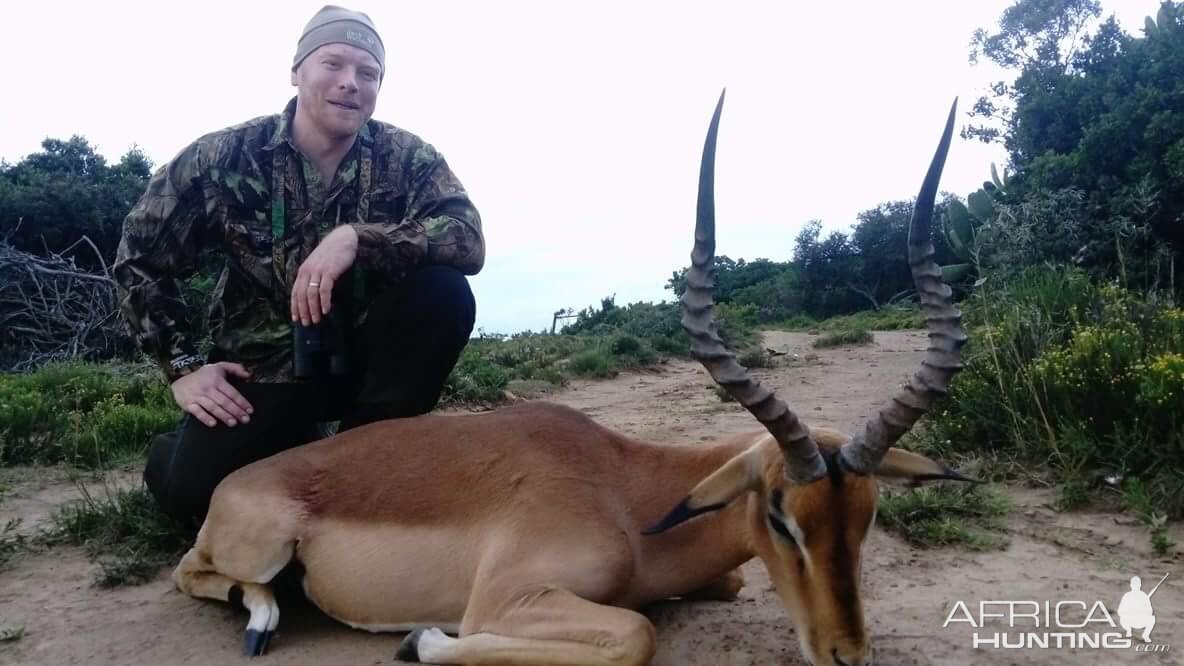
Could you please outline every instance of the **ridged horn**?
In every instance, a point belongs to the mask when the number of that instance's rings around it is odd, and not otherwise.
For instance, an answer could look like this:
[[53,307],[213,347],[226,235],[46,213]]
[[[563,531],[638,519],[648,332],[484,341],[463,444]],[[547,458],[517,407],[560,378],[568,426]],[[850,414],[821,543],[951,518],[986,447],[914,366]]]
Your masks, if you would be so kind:
[[952,305],[951,290],[942,280],[942,272],[933,259],[935,252],[931,239],[931,227],[935,199],[941,174],[951,141],[957,104],[956,98],[950,111],[942,137],[916,201],[909,234],[908,257],[912,275],[926,318],[930,343],[920,369],[905,388],[873,418],[867,422],[864,433],[858,434],[841,451],[843,461],[848,468],[859,474],[872,474],[887,450],[903,436],[931,407],[934,401],[947,394],[951,379],[962,368],[960,352],[967,338],[961,324],[961,313]]
[[713,316],[714,258],[714,164],[717,134],[725,91],[721,95],[710,124],[703,152],[700,172],[695,240],[685,293],[682,298],[682,325],[692,340],[692,355],[703,364],[715,381],[760,421],[778,442],[785,460],[786,477],[793,483],[806,484],[826,475],[825,463],[808,431],[791,409],[770,390],[760,385],[725,346],[719,336]]

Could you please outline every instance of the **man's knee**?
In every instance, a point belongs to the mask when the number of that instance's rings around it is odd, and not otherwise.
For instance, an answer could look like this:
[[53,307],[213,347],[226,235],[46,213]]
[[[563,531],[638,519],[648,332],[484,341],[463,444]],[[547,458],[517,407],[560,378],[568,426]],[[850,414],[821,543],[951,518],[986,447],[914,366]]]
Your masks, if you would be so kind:
[[208,483],[194,483],[192,479],[178,473],[175,463],[177,449],[180,444],[181,432],[180,426],[177,431],[160,434],[153,439],[143,477],[146,486],[164,512],[178,521],[189,524],[199,524],[206,512],[213,487],[205,488]]
[[467,279],[461,272],[449,266],[435,265],[423,267],[409,276],[408,292],[405,303],[407,307],[413,311],[416,318],[426,326],[440,329],[442,334],[454,332],[466,339],[471,332],[475,318],[475,300]]

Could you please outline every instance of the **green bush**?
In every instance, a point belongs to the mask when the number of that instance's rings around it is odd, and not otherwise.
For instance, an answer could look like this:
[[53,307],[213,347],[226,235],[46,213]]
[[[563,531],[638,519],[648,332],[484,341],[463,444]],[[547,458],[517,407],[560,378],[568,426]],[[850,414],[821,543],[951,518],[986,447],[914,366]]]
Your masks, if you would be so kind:
[[30,374],[0,376],[0,464],[53,463],[63,461],[86,467],[100,467],[144,454],[153,435],[173,429],[181,415],[168,386],[154,366],[110,363],[96,364],[74,362],[50,365]]
[[687,357],[689,354],[690,342],[688,336],[684,333],[680,332],[679,336],[666,336],[651,338],[650,342],[656,352],[670,356],[681,357]]
[[607,353],[598,349],[588,349],[572,356],[567,367],[575,376],[607,378],[616,376],[618,372],[611,356]]
[[970,341],[964,352],[965,370],[952,382],[950,398],[939,405],[925,439],[933,446],[954,452],[997,451],[1034,470],[1044,469],[1048,481],[1060,487],[1065,506],[1082,502],[1102,477],[1137,478],[1146,490],[1149,505],[1173,517],[1184,515],[1184,498],[1175,492],[1184,476],[1184,420],[1179,411],[1184,402],[1184,311],[1133,294],[1112,284],[1095,285],[1079,268],[1032,267],[1007,284],[983,287],[965,306]]
[[488,402],[501,400],[512,374],[504,366],[517,367],[521,365],[519,358],[513,354],[515,350],[503,349],[495,350],[492,356],[483,354],[481,347],[470,344],[463,352],[445,382],[440,399],[445,403],[465,403]]
[[643,346],[641,341],[636,337],[629,335],[622,335],[613,341],[611,346],[612,354],[620,356],[626,356],[636,354],[642,350]]
[[720,336],[727,346],[733,349],[744,349],[760,343],[760,334],[758,330],[759,320],[759,313],[757,308],[751,304],[737,305],[722,303],[716,305],[714,311],[714,317],[719,329]]
[[[588,308],[580,312],[576,321],[563,328],[564,336],[589,336],[594,338],[630,336],[636,338],[653,353],[642,351],[635,357],[625,359],[627,366],[649,365],[660,355],[685,358],[689,356],[690,340],[681,327],[681,306],[676,302],[663,302],[656,304],[640,302],[621,307],[616,305],[613,297],[603,298],[600,309]],[[725,340],[736,339],[742,344],[750,344],[755,338],[756,306],[745,306],[742,320],[723,322],[717,307],[717,317]],[[629,355],[613,351],[618,357]]]
[[619,365],[626,367],[646,367],[656,362],[657,354],[647,343],[634,336],[626,334],[613,339],[610,348],[612,355],[616,358]]
[[816,328],[819,324],[815,319],[804,313],[798,313],[788,318],[776,323],[774,327],[787,330],[803,330]]
[[876,310],[867,310],[847,315],[832,317],[816,324],[823,331],[836,333],[857,330],[907,330],[924,329],[926,325],[924,315],[916,305],[908,306],[889,306]]

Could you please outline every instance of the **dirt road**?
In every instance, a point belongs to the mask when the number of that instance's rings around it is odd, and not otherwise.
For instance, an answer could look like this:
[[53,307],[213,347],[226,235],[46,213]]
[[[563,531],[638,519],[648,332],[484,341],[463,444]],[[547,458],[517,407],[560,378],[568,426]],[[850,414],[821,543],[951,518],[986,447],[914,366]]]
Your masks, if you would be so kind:
[[[874,530],[865,548],[864,598],[878,664],[1176,664],[1184,650],[1184,575],[1177,552],[1165,558],[1152,555],[1146,531],[1120,515],[1053,512],[1049,491],[1009,488],[1016,505],[1009,519],[1008,549],[984,553],[916,549],[880,529]],[[24,626],[24,638],[0,644],[0,664],[216,664],[246,662],[238,654],[246,612],[220,603],[198,601],[174,592],[166,570],[147,585],[104,592],[91,586],[94,567],[78,550],[62,548],[22,558],[0,575],[0,625]],[[1129,649],[972,649],[971,629],[964,623],[941,627],[957,600],[976,613],[983,600],[1099,601],[1113,611],[1133,574],[1154,581],[1171,570],[1175,574],[1153,598],[1157,619],[1152,643],[1170,645],[1168,652],[1148,654]],[[873,346],[816,351],[806,334],[773,332],[766,337],[766,346],[798,355],[796,363],[754,373],[790,402],[807,422],[849,429],[860,425],[918,365],[926,338],[918,332],[880,332]],[[744,566],[747,585],[736,602],[665,602],[646,611],[658,627],[660,646],[654,663],[661,666],[736,666],[801,663],[795,635],[759,561]],[[756,422],[734,403],[720,403],[703,371],[690,362],[670,362],[651,372],[624,375],[610,381],[579,381],[549,399],[581,409],[607,425],[646,439],[696,444],[724,434],[753,429]],[[268,662],[299,665],[391,663],[399,635],[369,635],[337,624],[299,600],[281,600],[285,613]],[[29,475],[9,482],[8,494],[0,500],[0,521],[21,514],[29,525],[43,518],[53,504],[77,495],[71,483],[61,478]],[[1184,531],[1172,529],[1174,542],[1184,541]]]

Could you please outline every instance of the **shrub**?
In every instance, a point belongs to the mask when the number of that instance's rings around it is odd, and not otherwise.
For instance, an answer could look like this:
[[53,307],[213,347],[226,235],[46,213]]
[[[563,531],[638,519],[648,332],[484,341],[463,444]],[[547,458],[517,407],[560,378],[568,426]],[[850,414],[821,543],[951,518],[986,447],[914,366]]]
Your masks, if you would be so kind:
[[[511,377],[509,372],[501,365],[483,353],[480,346],[470,344],[462,353],[460,358],[445,381],[440,400],[446,403],[464,403],[487,402],[501,400],[505,389]],[[508,358],[517,359],[512,350],[500,349],[493,356],[498,357],[504,365]],[[519,365],[518,361],[514,360],[511,367]]]
[[850,345],[866,345],[874,343],[874,338],[872,334],[865,329],[852,329],[828,334],[821,336],[814,341],[812,346],[815,348],[825,348]]
[[646,342],[634,336],[627,334],[614,338],[609,349],[619,364],[625,367],[643,367],[651,365],[657,360],[657,355]]
[[607,378],[616,376],[617,372],[611,356],[599,349],[588,349],[572,356],[567,367],[575,376]]
[[0,464],[51,463],[63,461],[87,467],[99,467],[143,454],[153,435],[173,429],[181,415],[168,386],[154,366],[111,363],[92,364],[74,362],[50,365],[30,374],[0,376]]
[[818,329],[828,332],[843,332],[862,329],[870,331],[879,330],[906,330],[923,329],[926,325],[924,315],[916,305],[904,306],[894,305],[875,310],[867,310],[847,315],[832,317],[816,324]]
[[719,328],[719,335],[728,347],[735,349],[741,349],[749,347],[760,342],[760,335],[757,329],[759,322],[759,315],[756,307],[750,304],[738,305],[723,303],[715,305],[714,314],[715,320]]
[[776,327],[788,330],[802,330],[811,329],[817,327],[818,323],[815,319],[804,313],[798,313],[776,324]]
[[638,353],[642,348],[642,342],[635,337],[630,335],[623,335],[614,340],[611,347],[613,354],[618,355],[628,355]]
[[737,359],[740,364],[748,368],[770,368],[775,366],[774,357],[769,354],[765,349],[757,348],[752,348],[738,354]]
[[1102,477],[1137,478],[1145,489],[1148,505],[1172,517],[1184,515],[1184,499],[1175,492],[1184,476],[1184,420],[1179,413],[1184,401],[1184,312],[1150,298],[1141,298],[1112,284],[1096,285],[1078,268],[1046,267],[1030,268],[1005,285],[987,285],[970,299],[965,309],[970,340],[964,352],[965,370],[952,382],[950,398],[939,405],[925,439],[955,451],[998,451],[1033,469],[1045,469],[1046,480],[1061,489],[1062,505],[1069,506],[1085,501]]
[[688,337],[685,333],[681,332],[676,336],[665,336],[652,338],[650,342],[656,352],[672,356],[685,357],[689,355],[690,342]]

